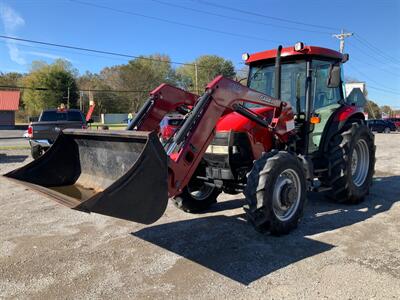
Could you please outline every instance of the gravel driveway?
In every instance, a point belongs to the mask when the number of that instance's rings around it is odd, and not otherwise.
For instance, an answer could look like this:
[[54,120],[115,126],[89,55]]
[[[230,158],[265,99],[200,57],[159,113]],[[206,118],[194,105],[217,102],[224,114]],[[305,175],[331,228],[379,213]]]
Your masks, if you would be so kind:
[[[322,195],[310,194],[304,217],[298,229],[286,236],[278,238],[257,233],[244,221],[242,208],[243,196],[221,195],[218,202],[209,213],[197,215],[183,213],[170,205],[162,218],[153,225],[146,226],[99,215],[81,213],[66,208],[4,178],[0,179],[0,298],[61,299],[90,298],[118,298],[156,299],[175,298],[196,299],[247,298],[258,299],[262,298],[357,299],[373,298],[382,299],[400,299],[400,134],[376,134],[377,158],[375,180],[369,196],[364,203],[354,206],[334,204]],[[0,174],[4,173],[30,161],[29,150],[0,151]]]

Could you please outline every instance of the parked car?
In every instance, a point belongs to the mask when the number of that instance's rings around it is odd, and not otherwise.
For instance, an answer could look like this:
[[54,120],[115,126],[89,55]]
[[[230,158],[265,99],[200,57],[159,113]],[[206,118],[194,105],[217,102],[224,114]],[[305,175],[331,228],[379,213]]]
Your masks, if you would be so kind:
[[379,133],[390,133],[391,131],[395,131],[397,130],[396,126],[393,122],[385,120],[376,119],[372,119],[367,121],[367,124],[371,131],[375,131]]
[[181,115],[166,115],[160,123],[161,140],[163,141],[167,141],[176,131],[182,124],[185,118]]
[[400,118],[391,118],[387,119],[387,120],[394,123],[397,128],[398,131],[400,131]]
[[54,142],[61,131],[62,130],[68,128],[74,128],[87,129],[87,123],[83,114],[79,109],[50,109],[42,111],[37,122],[32,122],[28,127],[28,136],[31,149],[32,158],[36,159],[42,155]]

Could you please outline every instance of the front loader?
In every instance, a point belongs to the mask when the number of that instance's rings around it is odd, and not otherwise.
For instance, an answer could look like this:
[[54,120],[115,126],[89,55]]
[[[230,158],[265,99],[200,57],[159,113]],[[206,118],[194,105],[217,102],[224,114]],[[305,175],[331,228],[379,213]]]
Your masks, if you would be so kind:
[[[208,84],[203,95],[199,96],[165,84],[156,88],[125,131],[115,132],[104,131],[64,130],[50,149],[43,156],[27,165],[4,175],[37,191],[67,206],[85,212],[94,212],[146,224],[153,223],[163,215],[169,198],[179,208],[189,212],[203,211],[214,203],[220,192],[235,194],[242,192],[246,195],[245,210],[249,221],[259,230],[279,235],[287,233],[296,227],[302,213],[307,191],[330,191],[330,195],[339,202],[359,202],[365,197],[371,184],[375,160],[375,149],[373,136],[365,124],[362,112],[363,100],[346,98],[341,87],[341,65],[348,58],[334,50],[300,44],[294,47],[280,48],[244,56],[250,69],[247,87],[220,75]],[[179,112],[185,115],[183,124],[167,142],[161,144],[158,135],[160,121],[169,112]]]

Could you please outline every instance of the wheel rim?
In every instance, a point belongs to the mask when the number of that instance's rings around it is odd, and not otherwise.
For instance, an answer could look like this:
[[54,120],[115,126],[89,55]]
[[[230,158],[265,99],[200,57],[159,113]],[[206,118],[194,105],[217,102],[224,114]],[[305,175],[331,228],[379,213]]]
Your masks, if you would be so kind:
[[357,141],[352,154],[351,165],[351,170],[353,182],[357,187],[362,186],[365,181],[367,177],[369,169],[369,151],[367,142],[363,138]]
[[292,169],[287,169],[281,172],[276,181],[274,186],[273,199],[273,210],[276,217],[281,221],[286,221],[293,217],[296,212],[300,202],[301,196],[301,184],[299,176],[297,172]]
[[384,131],[386,133],[390,133],[390,128],[385,128]]
[[188,185],[187,187],[188,191],[193,198],[194,199],[198,201],[201,201],[207,199],[212,193],[214,189],[214,187],[204,184],[202,184],[201,187],[195,187]]

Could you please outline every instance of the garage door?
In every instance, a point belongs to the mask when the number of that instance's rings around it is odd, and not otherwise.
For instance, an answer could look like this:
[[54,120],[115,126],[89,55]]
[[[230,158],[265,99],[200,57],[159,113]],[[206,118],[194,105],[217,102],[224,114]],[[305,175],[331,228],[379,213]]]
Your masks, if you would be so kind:
[[0,126],[5,126],[3,125],[10,126],[14,126],[15,124],[14,115],[14,111],[0,111]]

